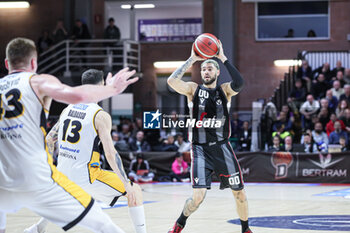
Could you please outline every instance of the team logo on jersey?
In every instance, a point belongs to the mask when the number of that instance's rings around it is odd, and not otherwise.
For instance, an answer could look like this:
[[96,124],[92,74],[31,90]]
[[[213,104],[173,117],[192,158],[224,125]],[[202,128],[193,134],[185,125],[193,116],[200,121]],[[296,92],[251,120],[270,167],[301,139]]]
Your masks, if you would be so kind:
[[204,98],[200,98],[200,104],[203,104],[205,100]]
[[223,100],[220,99],[216,100],[216,104],[219,105],[223,104],[222,103],[222,101]]
[[293,157],[291,153],[289,152],[274,152],[272,156],[271,157],[271,161],[272,165],[276,168],[275,179],[279,179],[286,178],[288,174],[288,168],[292,165],[293,161]]
[[144,112],[143,117],[143,125],[144,129],[160,129],[161,123],[161,115],[163,115],[159,112],[159,108],[157,111]]
[[200,97],[204,97],[202,98],[208,99],[209,97],[209,93],[207,91],[200,89],[199,90],[198,96]]

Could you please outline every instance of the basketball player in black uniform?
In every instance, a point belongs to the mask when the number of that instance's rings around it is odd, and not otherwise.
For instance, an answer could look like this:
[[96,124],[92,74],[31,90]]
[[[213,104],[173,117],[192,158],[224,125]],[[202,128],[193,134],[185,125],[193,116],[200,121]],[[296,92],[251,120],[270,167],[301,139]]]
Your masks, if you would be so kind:
[[215,60],[209,59],[204,61],[201,65],[201,75],[203,84],[199,85],[193,82],[185,82],[181,80],[184,74],[195,62],[203,59],[195,54],[193,48],[189,59],[168,78],[168,84],[179,93],[187,96],[191,118],[203,122],[207,120],[222,122],[213,127],[198,127],[190,128],[190,132],[189,137],[192,142],[192,151],[191,178],[193,190],[193,196],[188,199],[180,216],[175,223],[173,227],[168,233],[178,233],[182,231],[186,223],[187,218],[197,209],[204,199],[206,194],[207,189],[210,189],[211,181],[211,173],[214,171],[221,181],[220,189],[231,188],[236,201],[237,211],[241,221],[242,229],[242,233],[252,233],[248,225],[248,205],[245,192],[241,170],[233,150],[228,141],[230,135],[229,112],[231,97],[238,94],[241,90],[244,82],[242,77],[238,70],[232,65],[229,62],[224,54],[222,46],[220,41],[220,52],[216,57],[223,62],[233,81],[217,85],[217,79],[220,73],[219,65]]

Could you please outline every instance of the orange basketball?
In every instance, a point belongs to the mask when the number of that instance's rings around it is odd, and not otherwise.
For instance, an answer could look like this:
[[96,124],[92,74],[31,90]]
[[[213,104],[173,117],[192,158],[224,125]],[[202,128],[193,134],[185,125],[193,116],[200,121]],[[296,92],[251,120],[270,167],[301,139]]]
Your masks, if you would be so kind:
[[209,33],[203,33],[197,37],[194,43],[194,50],[196,54],[197,55],[205,59],[211,58],[219,53],[219,42],[217,38],[213,35]]

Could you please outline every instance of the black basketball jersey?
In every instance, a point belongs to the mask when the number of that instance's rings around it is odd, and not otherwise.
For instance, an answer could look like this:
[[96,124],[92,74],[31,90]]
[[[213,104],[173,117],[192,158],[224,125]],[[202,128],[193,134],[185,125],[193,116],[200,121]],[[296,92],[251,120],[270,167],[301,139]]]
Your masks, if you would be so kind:
[[191,119],[196,121],[207,121],[208,124],[204,123],[202,127],[195,126],[190,128],[190,138],[193,144],[201,144],[212,143],[222,141],[230,137],[230,132],[229,113],[230,103],[227,99],[225,94],[222,89],[219,85],[215,88],[210,89],[203,86],[204,85],[199,85],[196,90],[193,98],[192,103],[189,104]]

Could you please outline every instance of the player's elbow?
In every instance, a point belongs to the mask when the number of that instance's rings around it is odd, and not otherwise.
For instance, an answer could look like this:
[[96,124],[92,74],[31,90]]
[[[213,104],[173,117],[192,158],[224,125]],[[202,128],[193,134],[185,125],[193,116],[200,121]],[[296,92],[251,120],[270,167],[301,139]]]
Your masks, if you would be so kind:
[[171,87],[174,85],[175,79],[171,77],[170,76],[167,80],[167,84]]

